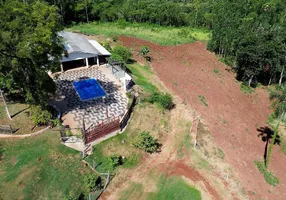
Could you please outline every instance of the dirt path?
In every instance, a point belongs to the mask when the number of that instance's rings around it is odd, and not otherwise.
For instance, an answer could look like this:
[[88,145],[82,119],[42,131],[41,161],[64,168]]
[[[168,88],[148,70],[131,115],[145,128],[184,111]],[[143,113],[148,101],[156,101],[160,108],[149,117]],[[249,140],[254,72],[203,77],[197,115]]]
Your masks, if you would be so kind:
[[[163,83],[184,101],[201,114],[210,130],[217,144],[222,148],[225,153],[227,161],[232,165],[237,173],[240,180],[247,193],[253,193],[249,197],[255,199],[261,197],[267,199],[286,199],[286,179],[285,172],[286,156],[280,152],[279,147],[275,147],[270,166],[271,171],[279,178],[280,184],[274,188],[267,184],[254,165],[254,160],[263,159],[264,143],[257,137],[258,133],[257,128],[266,126],[266,122],[268,117],[271,112],[269,108],[270,103],[267,92],[261,89],[257,89],[255,93],[246,95],[240,90],[239,85],[236,81],[233,73],[227,71],[228,67],[218,61],[217,57],[206,49],[205,44],[198,42],[176,46],[165,47],[146,41],[129,37],[119,37],[124,45],[132,48],[138,50],[140,46],[147,45],[151,48],[152,54],[152,67]],[[204,105],[198,96],[204,97],[208,106]],[[136,59],[140,60],[135,54]]]
[[[156,180],[150,180],[149,174],[152,172],[156,174],[158,179],[159,175],[166,174],[169,176],[175,175],[182,176],[186,178],[196,185],[200,190],[204,199],[212,199],[217,200],[222,199],[212,184],[208,182],[200,172],[187,165],[188,159],[177,160],[176,154],[177,148],[175,141],[176,134],[181,131],[178,125],[178,119],[184,115],[186,107],[175,108],[172,112],[170,121],[172,125],[172,132],[168,134],[163,143],[162,151],[158,154],[146,155],[143,162],[135,169],[127,170],[119,172],[117,177],[113,180],[111,184],[101,197],[101,199],[111,200],[116,199],[120,196],[121,192],[128,188],[131,184],[136,183],[140,183],[144,185],[145,190],[149,190],[147,192],[156,192]],[[140,199],[145,199],[147,196],[141,195]]]

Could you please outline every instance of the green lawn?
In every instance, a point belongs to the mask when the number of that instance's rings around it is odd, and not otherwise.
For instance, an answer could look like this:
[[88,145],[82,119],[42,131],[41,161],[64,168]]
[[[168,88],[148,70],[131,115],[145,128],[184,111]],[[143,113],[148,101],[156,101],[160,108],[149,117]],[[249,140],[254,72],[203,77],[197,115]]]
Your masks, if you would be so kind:
[[[150,76],[152,76],[152,72],[150,71],[149,67],[140,65],[137,63],[133,63],[135,64],[128,64],[127,67],[131,72],[132,76],[133,77],[136,84],[138,85],[147,92],[149,93],[153,93],[158,91],[158,88],[151,83],[150,82],[148,78]],[[147,77],[143,75],[140,71],[141,70],[143,70],[147,76]]]
[[138,183],[130,183],[130,186],[125,190],[121,193],[120,200],[138,199],[159,200],[200,200],[202,199],[200,191],[193,187],[192,187],[185,182],[181,177],[174,176],[166,178],[168,177],[161,175],[157,183],[157,191],[153,193],[144,193],[144,188],[142,184]]
[[83,180],[84,174],[91,173],[90,169],[82,164],[79,152],[73,150],[60,144],[59,133],[50,131],[36,137],[14,140],[0,140],[0,148],[3,152],[0,163],[0,199],[6,200],[7,199],[63,199],[72,191],[73,195],[77,197],[84,191]]
[[156,194],[152,194],[149,199],[152,200],[201,200],[201,192],[196,189],[188,185],[182,178],[178,177],[171,177],[167,178],[163,176],[159,180],[158,184],[158,188],[159,188]]
[[141,23],[115,22],[104,23],[96,22],[80,24],[71,27],[66,30],[72,31],[76,31],[81,32],[87,34],[102,35],[111,36],[120,35],[131,36],[154,42],[163,45],[175,45],[193,42],[197,40],[205,42],[209,40],[211,35],[210,31],[206,29],[202,29],[186,27],[181,28],[177,27],[166,27],[157,25]]
[[[109,172],[112,174],[114,173],[115,169],[113,169],[112,162],[110,158],[111,155],[125,156],[125,163],[121,166],[119,167],[128,168],[132,168],[136,166],[140,163],[141,159],[141,152],[132,146],[132,136],[130,139],[128,136],[128,130],[121,134],[104,141],[98,144],[93,147],[93,154],[87,157],[86,160],[88,162],[92,165],[95,163],[97,172],[101,172],[104,173]],[[122,142],[124,139],[125,143],[123,145]]]

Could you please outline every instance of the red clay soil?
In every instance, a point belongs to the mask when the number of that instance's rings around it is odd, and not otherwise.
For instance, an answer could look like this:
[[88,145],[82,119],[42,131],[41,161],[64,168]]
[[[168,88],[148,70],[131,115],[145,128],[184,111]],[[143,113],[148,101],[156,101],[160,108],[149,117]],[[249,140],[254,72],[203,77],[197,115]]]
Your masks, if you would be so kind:
[[[120,39],[124,45],[137,50],[143,45],[148,45],[151,50],[152,61],[151,65],[155,72],[168,88],[187,102],[201,115],[215,139],[215,141],[222,149],[226,155],[226,159],[233,167],[246,191],[256,195],[249,197],[255,199],[259,197],[270,199],[286,199],[286,156],[280,152],[278,145],[275,147],[271,159],[270,170],[278,177],[280,182],[277,187],[272,187],[266,183],[263,177],[254,165],[254,160],[262,160],[264,151],[265,144],[258,136],[257,128],[267,126],[266,122],[271,111],[269,107],[270,103],[268,93],[263,89],[256,89],[255,93],[246,95],[240,89],[239,84],[235,79],[235,75],[227,69],[230,69],[218,60],[218,58],[212,53],[206,50],[206,44],[198,42],[176,46],[162,46],[146,41],[130,37],[121,36]],[[208,106],[204,105],[198,96],[204,96]],[[143,62],[134,52],[136,60]],[[215,68],[220,73],[214,73]]]
[[168,175],[177,175],[184,176],[195,182],[202,181],[206,187],[207,190],[209,194],[211,194],[214,200],[219,200],[220,198],[218,194],[213,188],[207,180],[197,171],[192,168],[181,162],[175,162],[177,163],[172,163],[172,167],[170,167],[172,170],[170,174]]

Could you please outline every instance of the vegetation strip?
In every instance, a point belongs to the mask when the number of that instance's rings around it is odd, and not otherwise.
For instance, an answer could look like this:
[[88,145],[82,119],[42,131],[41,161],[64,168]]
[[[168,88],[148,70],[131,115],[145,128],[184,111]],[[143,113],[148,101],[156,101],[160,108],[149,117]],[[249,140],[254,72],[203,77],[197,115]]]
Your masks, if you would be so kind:
[[181,28],[177,27],[168,27],[160,26],[152,24],[143,24],[123,22],[107,22],[103,23],[97,22],[85,24],[79,24],[71,27],[66,30],[79,32],[90,35],[103,35],[111,37],[115,35],[133,36],[141,39],[148,40],[161,45],[176,45],[188,43],[191,43],[195,41],[203,41],[205,42],[209,40],[210,36],[210,31],[206,29],[200,28],[195,28],[185,27]]

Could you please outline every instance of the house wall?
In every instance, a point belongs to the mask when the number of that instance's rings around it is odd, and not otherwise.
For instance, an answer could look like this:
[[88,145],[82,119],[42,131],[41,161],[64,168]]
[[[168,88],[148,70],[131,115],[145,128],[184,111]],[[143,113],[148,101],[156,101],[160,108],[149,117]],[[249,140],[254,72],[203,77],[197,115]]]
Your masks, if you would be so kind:
[[62,62],[63,67],[63,71],[64,71],[77,68],[79,67],[83,67],[87,65],[85,65],[85,60],[83,59],[78,60],[70,61],[66,62]]

